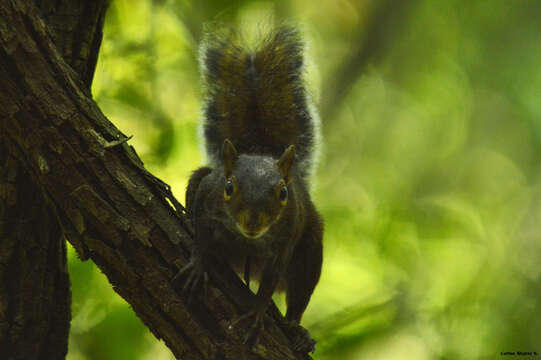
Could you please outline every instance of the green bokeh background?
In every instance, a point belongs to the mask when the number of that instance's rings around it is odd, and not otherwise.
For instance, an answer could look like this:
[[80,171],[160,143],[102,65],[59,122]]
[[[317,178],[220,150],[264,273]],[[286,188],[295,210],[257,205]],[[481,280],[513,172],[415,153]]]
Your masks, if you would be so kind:
[[[304,324],[318,341],[315,359],[514,359],[501,351],[541,351],[541,1],[504,0],[396,1],[355,0],[291,1],[187,1],[113,0],[107,15],[104,38],[93,87],[93,95],[109,119],[128,135],[149,170],[171,185],[177,198],[182,201],[190,172],[202,163],[197,132],[201,94],[197,58],[203,23],[214,21],[229,23],[255,35],[263,25],[286,21],[300,24],[308,45],[307,82],[322,117],[323,140],[313,197],[326,222],[324,267],[321,281],[304,316]],[[69,262],[73,295],[73,318],[68,359],[173,359],[170,351],[149,332],[91,262],[80,263],[70,247]]]

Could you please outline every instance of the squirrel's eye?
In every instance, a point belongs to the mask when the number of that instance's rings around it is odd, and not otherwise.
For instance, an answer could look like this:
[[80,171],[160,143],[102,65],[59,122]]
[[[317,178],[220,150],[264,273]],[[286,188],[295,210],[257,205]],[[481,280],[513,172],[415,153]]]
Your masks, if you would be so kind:
[[230,198],[234,191],[234,185],[232,181],[231,180],[227,180],[225,184],[224,191],[224,196],[226,199],[227,200]]
[[286,186],[285,185],[281,187],[279,195],[279,199],[282,204],[283,205],[284,205],[287,199],[288,195],[288,191]]

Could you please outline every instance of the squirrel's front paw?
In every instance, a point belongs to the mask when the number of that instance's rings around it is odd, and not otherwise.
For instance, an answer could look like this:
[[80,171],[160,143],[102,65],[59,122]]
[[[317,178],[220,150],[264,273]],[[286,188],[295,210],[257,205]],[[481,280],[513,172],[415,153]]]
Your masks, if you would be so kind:
[[257,344],[260,332],[264,330],[265,313],[261,311],[254,309],[240,316],[232,321],[232,326],[237,326],[237,324],[247,319],[251,320],[250,326],[243,337],[243,343],[246,344],[252,348]]
[[202,263],[196,259],[192,257],[187,265],[180,269],[177,274],[173,277],[172,281],[174,285],[180,284],[182,279],[184,278],[182,289],[182,293],[186,295],[188,303],[191,303],[195,296],[199,291],[202,284],[203,286],[205,296],[207,292],[208,276],[207,272],[206,272]]
[[291,331],[292,337],[292,342],[294,350],[299,352],[308,353],[313,353],[315,350],[316,341],[314,340],[306,329],[300,325],[296,324],[290,324]]

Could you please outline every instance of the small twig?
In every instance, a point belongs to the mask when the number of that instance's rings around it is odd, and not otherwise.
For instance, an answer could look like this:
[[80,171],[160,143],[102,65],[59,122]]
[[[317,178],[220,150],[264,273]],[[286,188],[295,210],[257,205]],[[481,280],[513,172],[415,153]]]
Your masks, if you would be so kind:
[[131,135],[127,137],[126,138],[113,141],[107,142],[108,143],[104,145],[104,148],[111,148],[117,146],[126,142],[133,138],[133,135]]

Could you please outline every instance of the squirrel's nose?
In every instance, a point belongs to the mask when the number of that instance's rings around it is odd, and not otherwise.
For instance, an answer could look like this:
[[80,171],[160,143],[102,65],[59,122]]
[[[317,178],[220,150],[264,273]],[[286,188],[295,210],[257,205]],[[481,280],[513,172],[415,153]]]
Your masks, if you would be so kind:
[[247,212],[241,218],[240,224],[243,229],[243,231],[247,235],[251,237],[255,237],[262,234],[268,226],[268,222],[269,218],[265,213],[253,212]]
[[268,217],[266,214],[262,213],[256,213],[252,212],[249,216],[246,225],[249,229],[257,230],[258,229],[265,227],[267,222]]

